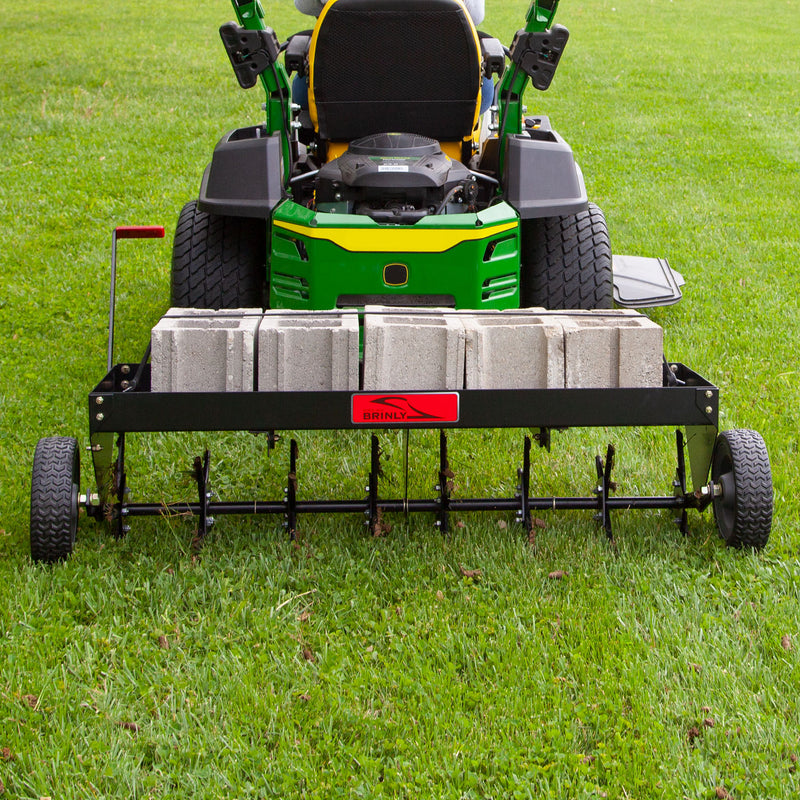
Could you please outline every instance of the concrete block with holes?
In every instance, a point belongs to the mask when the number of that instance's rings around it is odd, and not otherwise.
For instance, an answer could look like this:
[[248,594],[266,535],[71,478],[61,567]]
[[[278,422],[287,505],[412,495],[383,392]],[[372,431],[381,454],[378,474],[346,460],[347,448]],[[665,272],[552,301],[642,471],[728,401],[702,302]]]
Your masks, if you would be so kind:
[[464,382],[465,334],[463,323],[458,315],[443,309],[432,309],[367,306],[364,320],[363,389],[368,391],[461,390]]
[[570,312],[559,318],[564,332],[565,388],[610,388],[657,387],[662,385],[663,333],[661,327],[636,311],[620,310],[616,311],[602,311]]
[[565,373],[563,329],[557,318],[541,313],[544,309],[524,309],[511,311],[484,312],[463,317],[466,334],[465,389],[539,389],[564,387]]
[[262,313],[261,309],[242,309],[218,311],[176,308],[170,309],[151,331],[151,390],[155,392],[191,392],[252,391],[254,387],[256,336]]
[[258,354],[257,387],[259,391],[354,391],[359,389],[359,320],[356,312],[340,312],[266,311],[258,331]]

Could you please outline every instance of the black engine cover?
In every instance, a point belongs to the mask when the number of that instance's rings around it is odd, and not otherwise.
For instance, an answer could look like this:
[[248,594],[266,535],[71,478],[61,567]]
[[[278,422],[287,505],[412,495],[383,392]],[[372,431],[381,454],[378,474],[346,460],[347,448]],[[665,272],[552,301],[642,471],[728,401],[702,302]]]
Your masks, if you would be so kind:
[[353,141],[343,155],[326,163],[317,174],[316,197],[317,203],[351,202],[356,213],[366,214],[381,221],[411,222],[426,215],[440,204],[448,191],[470,179],[471,173],[461,162],[455,161],[444,154],[436,140],[414,134],[400,133],[381,133]]

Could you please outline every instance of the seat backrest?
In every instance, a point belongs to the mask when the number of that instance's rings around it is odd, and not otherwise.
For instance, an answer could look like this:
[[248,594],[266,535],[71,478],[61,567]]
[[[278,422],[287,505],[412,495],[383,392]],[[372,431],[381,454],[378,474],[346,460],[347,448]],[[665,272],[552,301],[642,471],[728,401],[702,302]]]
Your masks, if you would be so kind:
[[312,37],[309,56],[309,109],[312,121],[320,136],[326,140],[345,141],[380,132],[405,132],[419,134],[440,140],[460,140],[470,135],[477,121],[481,78],[481,57],[479,40],[473,24],[461,0],[329,0],[321,13]]

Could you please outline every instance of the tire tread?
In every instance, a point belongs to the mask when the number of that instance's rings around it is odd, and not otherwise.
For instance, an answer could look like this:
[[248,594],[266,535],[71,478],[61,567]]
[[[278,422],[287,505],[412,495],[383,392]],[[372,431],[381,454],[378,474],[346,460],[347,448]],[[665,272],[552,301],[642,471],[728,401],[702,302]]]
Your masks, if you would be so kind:
[[725,541],[730,546],[740,548],[762,549],[767,543],[771,527],[773,511],[773,488],[769,458],[764,440],[758,432],[747,429],[731,429],[720,434],[720,438],[724,439],[729,451],[732,464],[736,489],[736,504],[733,529]]
[[578,214],[523,221],[522,233],[521,305],[526,306],[542,306],[549,309],[584,309],[611,308],[613,288],[611,248],[605,218],[600,208],[591,202],[588,209]]
[[171,289],[172,305],[178,307],[221,309],[226,308],[263,307],[266,266],[266,226],[264,220],[214,215],[199,210],[196,201],[191,201],[184,206],[180,213],[173,243]]
[[39,440],[35,451],[31,481],[30,524],[30,538],[31,556],[34,561],[50,563],[66,559],[73,551],[78,508],[73,508],[74,499],[74,487],[79,480],[78,443],[73,437],[47,437]]

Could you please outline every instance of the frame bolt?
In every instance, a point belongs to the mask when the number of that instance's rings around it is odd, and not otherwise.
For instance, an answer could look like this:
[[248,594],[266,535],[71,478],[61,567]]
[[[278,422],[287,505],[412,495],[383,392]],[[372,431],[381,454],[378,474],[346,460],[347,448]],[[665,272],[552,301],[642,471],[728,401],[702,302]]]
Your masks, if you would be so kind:
[[101,413],[97,413],[95,418],[96,418],[97,421],[100,422],[104,420],[104,415],[101,411]]
[[130,373],[131,369],[129,364],[125,364],[121,366],[121,373],[126,375]]
[[705,396],[707,399],[711,399],[713,396],[713,392],[710,390],[706,390],[705,395]]
[[711,414],[713,410],[711,406],[710,405],[705,407],[705,413],[707,414]]
[[104,403],[104,399],[102,396],[98,396],[95,401],[96,405],[101,405]]

